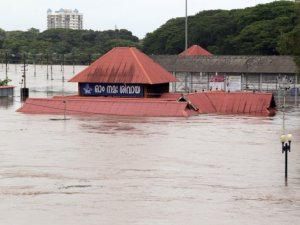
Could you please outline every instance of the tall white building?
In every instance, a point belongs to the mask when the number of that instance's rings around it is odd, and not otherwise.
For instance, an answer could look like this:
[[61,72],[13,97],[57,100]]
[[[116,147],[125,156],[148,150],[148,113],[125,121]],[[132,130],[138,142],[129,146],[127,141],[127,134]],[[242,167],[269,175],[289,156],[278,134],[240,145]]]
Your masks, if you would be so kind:
[[77,9],[73,10],[69,9],[61,9],[58,11],[53,12],[51,9],[48,9],[47,14],[47,28],[50,29],[57,28],[76,29],[80,30],[83,29],[83,14],[78,11]]

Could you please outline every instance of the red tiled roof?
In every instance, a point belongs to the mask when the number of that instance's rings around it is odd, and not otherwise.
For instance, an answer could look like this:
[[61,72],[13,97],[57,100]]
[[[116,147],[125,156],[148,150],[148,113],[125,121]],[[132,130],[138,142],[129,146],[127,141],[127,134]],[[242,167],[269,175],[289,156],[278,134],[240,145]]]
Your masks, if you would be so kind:
[[181,53],[178,55],[183,56],[211,56],[212,54],[198,45],[194,45],[192,46]]
[[174,82],[176,81],[176,78],[170,73],[163,68],[146,55],[135,48],[131,47],[118,47],[113,49],[101,57],[92,64],[87,68],[69,80],[69,82],[90,83],[126,83],[149,84],[154,84]]
[[8,89],[15,88],[15,86],[0,86],[0,89]]
[[95,114],[133,116],[156,116],[161,117],[165,116],[174,117],[181,117],[190,116],[198,114],[214,113],[227,114],[253,114],[270,116],[274,115],[275,111],[271,106],[274,100],[271,93],[234,92],[229,93],[225,92],[204,92],[185,94],[185,95],[174,93],[163,94],[161,98],[129,98],[97,97],[65,96],[57,96],[50,99],[34,98],[27,99],[23,106],[17,110],[19,112],[35,114],[64,114],[64,101],[66,101],[66,114]]
[[58,97],[58,96],[51,99],[35,98],[28,98],[22,107],[16,111],[20,112],[34,114],[63,114],[65,107],[64,100],[66,103],[66,114],[81,114],[85,115],[90,114],[114,115],[127,116],[138,116],[161,117],[185,117],[195,115],[197,114],[197,112],[189,108],[187,102],[181,102],[165,100],[145,99],[137,99],[107,98],[97,97],[93,98],[89,97]]
[[213,91],[209,92],[203,92],[187,94],[185,98],[190,101],[199,109],[199,113],[209,113],[232,114],[248,114],[271,115],[275,112],[273,110],[270,106],[272,101],[274,101],[272,93],[263,93],[241,92],[230,92],[232,93],[224,92]]

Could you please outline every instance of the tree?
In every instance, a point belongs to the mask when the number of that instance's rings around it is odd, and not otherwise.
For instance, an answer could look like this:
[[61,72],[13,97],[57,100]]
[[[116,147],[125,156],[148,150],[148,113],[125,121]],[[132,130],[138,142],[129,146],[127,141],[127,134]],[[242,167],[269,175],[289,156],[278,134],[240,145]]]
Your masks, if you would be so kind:
[[66,59],[73,62],[75,57],[78,57],[78,62],[85,63],[89,61],[89,55],[95,55],[99,56],[112,48],[116,46],[131,46],[140,47],[139,39],[130,32],[124,29],[118,30],[99,31],[87,30],[56,29],[50,29],[40,33],[38,29],[32,28],[27,31],[13,31],[5,32],[4,30],[0,30],[0,49],[15,55],[22,55],[22,53],[28,53],[28,57],[33,57],[34,61],[37,54],[42,58],[49,54],[58,56],[65,55]]
[[6,32],[2,29],[0,29],[0,48],[3,48],[3,44],[6,37]]
[[[281,54],[278,51],[278,41],[282,35],[291,31],[295,26],[295,11],[295,3],[288,1],[277,1],[267,4],[261,4],[256,6],[243,9],[233,10],[210,10],[200,12],[194,16],[188,17],[188,42],[189,46],[196,44],[201,46],[207,49],[214,54],[249,54],[268,55]],[[152,33],[148,33],[143,41],[143,50],[149,54],[177,54],[181,52],[184,46],[184,18],[178,18],[170,20]]]

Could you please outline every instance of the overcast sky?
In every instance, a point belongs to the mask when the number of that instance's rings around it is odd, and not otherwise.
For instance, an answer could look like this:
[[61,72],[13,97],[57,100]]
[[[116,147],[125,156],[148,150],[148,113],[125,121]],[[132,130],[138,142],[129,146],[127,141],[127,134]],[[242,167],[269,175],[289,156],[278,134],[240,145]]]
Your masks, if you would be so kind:
[[[101,30],[114,29],[115,25],[119,29],[127,29],[140,38],[142,38],[149,32],[153,31],[162,25],[168,20],[172,18],[181,17],[185,16],[185,0],[96,0],[1,0],[0,9],[0,27],[6,31],[17,30],[21,30],[25,31],[33,27],[42,31],[47,28],[47,9],[51,8],[54,12],[61,8],[68,9],[77,9],[84,15],[83,20],[84,29]],[[229,9],[250,7],[258,4],[271,2],[274,0],[188,0],[188,15],[193,15],[203,10],[218,9]]]

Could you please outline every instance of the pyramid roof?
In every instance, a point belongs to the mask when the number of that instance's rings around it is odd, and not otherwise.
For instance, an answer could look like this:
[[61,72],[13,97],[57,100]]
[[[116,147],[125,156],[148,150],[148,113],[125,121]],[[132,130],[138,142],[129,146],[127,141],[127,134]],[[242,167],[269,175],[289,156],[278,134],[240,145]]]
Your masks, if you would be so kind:
[[192,46],[181,53],[178,55],[183,56],[200,56],[198,55],[203,56],[211,56],[212,54],[198,45],[192,45]]
[[158,64],[156,63],[149,57],[137,49],[132,47],[116,47],[98,59],[88,67],[79,73],[69,80],[69,82],[90,83],[125,83],[148,84],[154,84],[174,82],[177,81],[175,77]]

